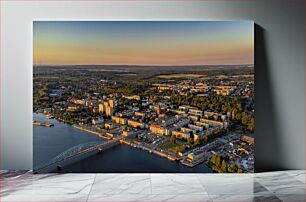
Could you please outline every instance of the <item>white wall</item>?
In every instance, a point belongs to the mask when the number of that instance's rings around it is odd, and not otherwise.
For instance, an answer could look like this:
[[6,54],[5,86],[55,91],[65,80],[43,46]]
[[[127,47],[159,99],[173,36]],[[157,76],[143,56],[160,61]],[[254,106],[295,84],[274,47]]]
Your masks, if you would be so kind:
[[256,71],[256,140],[256,170],[277,169],[305,169],[305,61],[304,4],[302,0],[288,1],[261,1],[213,0],[211,1],[190,1],[186,2],[180,1],[170,1],[166,2],[160,1],[77,1],[73,2],[53,1],[1,1],[1,148],[1,169],[32,169],[32,43],[32,20],[39,20],[189,20],[232,20],[239,19],[255,21],[260,27],[256,32],[257,36],[255,61]]

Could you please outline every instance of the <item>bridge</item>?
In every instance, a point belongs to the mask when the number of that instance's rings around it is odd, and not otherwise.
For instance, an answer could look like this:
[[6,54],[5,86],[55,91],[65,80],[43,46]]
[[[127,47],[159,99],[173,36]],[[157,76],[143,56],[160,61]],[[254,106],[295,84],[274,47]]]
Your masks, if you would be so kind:
[[41,172],[53,170],[60,167],[62,163],[66,163],[70,160],[71,160],[75,159],[84,155],[84,156],[89,155],[96,151],[98,152],[104,151],[112,147],[120,144],[120,138],[116,138],[103,143],[99,142],[90,142],[82,144],[77,145],[61,153],[49,161],[39,166],[35,169],[34,170],[35,173],[41,173]]

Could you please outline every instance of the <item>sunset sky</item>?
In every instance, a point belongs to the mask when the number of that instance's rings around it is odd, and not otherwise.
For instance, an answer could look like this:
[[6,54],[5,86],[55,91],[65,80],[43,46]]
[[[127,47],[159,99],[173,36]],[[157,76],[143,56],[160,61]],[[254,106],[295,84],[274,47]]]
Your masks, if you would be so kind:
[[124,21],[35,21],[33,24],[33,32],[34,64],[39,65],[51,64],[55,65],[78,64],[107,64],[116,65],[120,64],[129,65],[203,65],[222,64],[226,65],[237,64],[254,64],[254,58],[253,54],[254,44],[254,25],[252,21]]

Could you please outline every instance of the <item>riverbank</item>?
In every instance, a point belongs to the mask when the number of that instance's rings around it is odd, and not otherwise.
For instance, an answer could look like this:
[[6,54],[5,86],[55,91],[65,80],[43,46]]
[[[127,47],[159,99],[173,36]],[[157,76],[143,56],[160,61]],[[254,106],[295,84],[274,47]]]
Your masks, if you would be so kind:
[[108,136],[107,136],[96,131],[91,130],[83,127],[82,126],[74,125],[72,126],[75,128],[89,133],[94,134],[102,138],[109,140],[112,138]]
[[74,128],[72,125],[61,122],[56,119],[48,119],[45,115],[41,113],[37,114],[33,113],[33,121],[45,123],[49,123],[54,124],[54,127],[49,127],[37,126],[33,125],[33,154],[34,152],[33,161],[33,165],[34,169],[52,159],[61,153],[77,145],[81,144],[85,144],[89,142],[103,142],[108,141],[90,133]]
[[[167,158],[168,160],[175,161],[183,159],[181,158],[183,157],[178,157],[174,155],[168,154],[164,152],[142,144],[137,142],[125,139],[120,139],[120,143],[128,145],[132,147],[141,149],[157,155],[161,157]],[[72,126],[76,128],[78,128],[77,129],[91,133],[103,138],[106,139],[110,140],[111,138],[100,133],[83,127],[75,125]],[[193,167],[196,165],[191,165],[193,166],[189,166],[189,167]],[[185,164],[181,162],[183,165],[187,165]],[[198,165],[199,163],[195,164]],[[201,164],[203,162],[202,160]]]
[[68,166],[62,168],[62,172],[73,173],[101,173],[99,172],[106,173],[211,173],[211,169],[210,169],[203,164],[192,168],[183,165],[178,161],[171,161],[164,157],[159,156],[142,149],[138,148],[125,144],[121,144],[111,148],[102,152],[87,158]]
[[[179,159],[175,156],[168,154],[165,153],[149,147],[142,144],[138,144],[134,142],[127,140],[121,139],[120,142],[122,144],[126,144],[130,146],[142,149],[151,152],[149,153],[153,153],[162,157],[164,157],[172,161],[178,160]],[[84,131],[94,134],[100,137],[105,139],[110,140],[111,138],[100,133],[96,131],[91,130],[81,126],[75,125],[73,125],[73,127],[78,129]]]
[[[69,165],[62,167],[62,172],[73,173],[135,173],[135,172],[142,173],[212,173],[211,169],[203,165],[196,166],[192,168],[183,165],[178,161],[170,160],[166,157],[162,157],[146,150],[141,149],[125,144],[121,144],[116,147],[113,147],[102,152],[103,153],[98,153]],[[91,142],[99,141],[104,142],[109,140],[76,128],[72,125],[61,122],[56,119],[48,119],[43,113],[37,114],[33,113],[33,120],[41,122],[49,122],[55,125],[55,127],[33,127],[33,145],[34,155],[33,159],[35,168],[58,155],[60,153],[76,145]]]
[[[174,163],[174,161],[177,167],[179,163],[179,169],[182,170],[187,170],[188,167],[182,164],[178,161],[183,157],[180,157],[167,153],[167,151],[163,151],[159,148],[155,148],[149,145],[139,143],[139,142],[127,139],[122,139],[121,138],[120,143],[123,148],[125,144],[126,146],[137,151],[137,149],[139,152],[139,156],[146,155],[144,156],[149,155],[147,158],[152,158],[157,160],[155,161],[159,161],[158,158],[161,158]],[[56,119],[56,118],[54,119],[49,120],[50,122],[56,124],[59,128],[60,129],[62,127],[69,128],[71,127],[77,130],[76,131],[80,131],[79,134],[85,134],[81,132],[83,131],[90,134],[86,135],[81,135],[83,136],[79,138],[86,138],[90,136],[92,133],[94,137],[100,138],[105,140],[105,141],[113,139],[99,131],[94,131],[95,128],[91,128],[90,126],[75,125],[67,124]],[[38,116],[42,116],[44,122],[46,120],[48,119],[45,114],[41,114]],[[173,166],[172,170],[168,172],[181,172],[179,171],[175,171],[176,169],[174,165],[170,164],[169,165]],[[199,171],[201,166],[196,166],[196,168],[192,168],[192,170],[196,169],[198,173]],[[134,158],[131,156],[126,156],[123,158],[132,159]],[[71,130],[63,130],[70,134]],[[54,132],[52,131],[47,131],[47,133]],[[62,133],[64,131],[62,130],[58,132]],[[108,155],[113,156],[112,154],[108,154]],[[138,149],[140,149],[143,151],[139,151]],[[113,151],[112,147],[110,150]],[[143,153],[148,153],[146,154],[141,154]],[[150,153],[154,155],[153,156],[151,155],[150,154]],[[185,167],[182,168],[181,165]],[[40,123],[42,120],[39,120]],[[45,130],[49,130],[51,129],[47,129]],[[166,169],[168,168],[164,168],[162,169]],[[157,171],[153,171],[151,172],[155,172]],[[40,128],[43,129],[44,127]],[[129,166],[131,166],[130,163]],[[204,168],[207,169],[209,168]]]

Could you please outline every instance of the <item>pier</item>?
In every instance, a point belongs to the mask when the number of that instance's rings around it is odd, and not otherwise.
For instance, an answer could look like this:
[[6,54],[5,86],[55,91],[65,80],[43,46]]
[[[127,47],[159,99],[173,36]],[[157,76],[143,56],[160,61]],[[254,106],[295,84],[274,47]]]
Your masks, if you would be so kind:
[[33,125],[40,126],[51,127],[55,125],[51,123],[46,123],[35,121],[33,121]]

